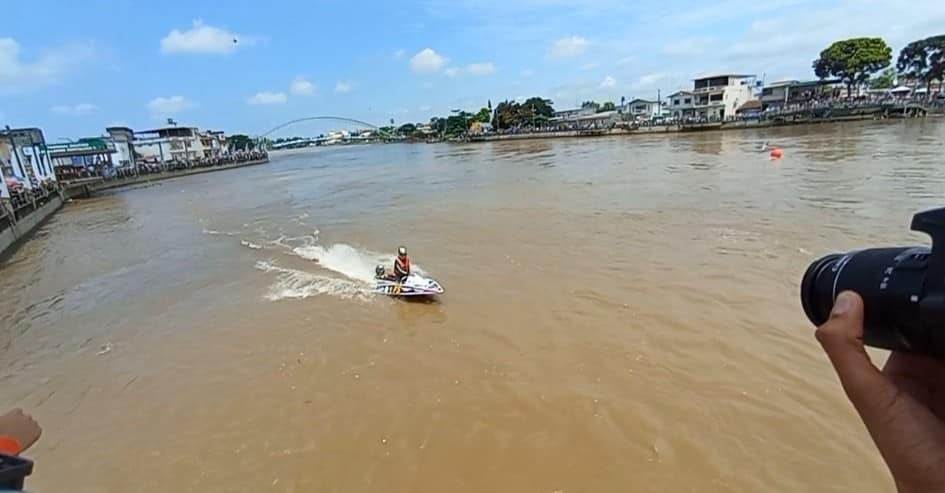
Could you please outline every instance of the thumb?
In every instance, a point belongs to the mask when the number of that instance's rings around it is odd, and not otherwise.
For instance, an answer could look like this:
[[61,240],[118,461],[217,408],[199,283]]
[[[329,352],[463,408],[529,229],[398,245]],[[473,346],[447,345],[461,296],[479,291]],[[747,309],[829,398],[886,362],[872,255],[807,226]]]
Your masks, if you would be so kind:
[[835,302],[829,320],[818,328],[815,334],[835,369],[843,387],[850,400],[861,413],[875,401],[877,397],[891,391],[895,393],[892,385],[872,363],[865,349],[863,338],[864,306],[862,298],[856,292],[847,291],[840,293]]

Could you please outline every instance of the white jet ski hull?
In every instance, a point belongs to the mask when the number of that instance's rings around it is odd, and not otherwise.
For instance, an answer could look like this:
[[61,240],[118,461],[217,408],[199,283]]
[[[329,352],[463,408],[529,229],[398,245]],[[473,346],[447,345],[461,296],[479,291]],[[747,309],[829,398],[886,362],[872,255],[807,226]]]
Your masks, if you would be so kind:
[[395,297],[424,296],[434,296],[443,294],[444,290],[438,282],[431,278],[424,277],[417,274],[411,274],[403,283],[387,279],[380,278],[375,280],[374,293]]

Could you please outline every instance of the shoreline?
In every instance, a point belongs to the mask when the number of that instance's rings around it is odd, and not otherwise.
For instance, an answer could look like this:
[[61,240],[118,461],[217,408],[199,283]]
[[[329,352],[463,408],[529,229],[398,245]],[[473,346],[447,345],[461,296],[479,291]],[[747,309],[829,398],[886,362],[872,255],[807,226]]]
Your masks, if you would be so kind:
[[187,176],[228,170],[269,163],[269,158],[261,159],[224,165],[207,167],[140,175],[135,177],[110,180],[105,180],[99,177],[63,183],[64,195],[68,198],[87,198],[98,192],[112,190]]
[[50,199],[42,205],[17,220],[15,224],[9,224],[0,231],[0,262],[5,262],[16,249],[31,238],[32,234],[64,205],[65,201],[61,195],[51,195]]
[[782,115],[764,120],[739,120],[724,122],[715,122],[646,126],[634,128],[624,128],[620,127],[591,129],[559,130],[543,132],[532,132],[477,135],[469,137],[462,142],[488,142],[520,140],[592,137],[648,135],[653,134],[680,134],[711,131],[728,131],[808,125],[839,124],[856,121],[893,121],[912,118],[944,117],[941,112],[929,112],[921,116],[908,116],[904,113],[890,115],[876,111],[862,113],[854,111],[850,113],[823,117],[797,112],[787,115]]
[[100,177],[62,183],[59,194],[53,194],[47,202],[17,219],[15,223],[0,229],[0,264],[10,257],[21,245],[29,240],[34,232],[63,207],[68,200],[75,198],[88,198],[96,193],[187,176],[220,171],[264,164],[269,162],[268,158],[238,163],[177,171],[169,171],[156,174],[141,175],[134,177],[106,181]]

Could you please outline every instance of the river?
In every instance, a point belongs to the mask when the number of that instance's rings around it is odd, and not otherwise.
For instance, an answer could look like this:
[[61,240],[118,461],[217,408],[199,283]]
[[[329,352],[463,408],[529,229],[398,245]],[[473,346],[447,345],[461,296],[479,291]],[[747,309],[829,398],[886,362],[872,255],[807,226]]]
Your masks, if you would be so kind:
[[[884,465],[840,388],[800,306],[797,286],[807,264],[822,254],[865,246],[924,243],[926,239],[907,230],[914,211],[941,205],[945,186],[945,120],[932,119],[677,135],[545,140],[482,144],[390,145],[323,148],[277,154],[268,165],[188,177],[70,203],[0,267],[0,406],[22,406],[41,420],[45,435],[31,452],[37,467],[27,486],[36,491],[538,492],[679,491],[888,491],[893,486]],[[407,245],[415,264],[447,289],[438,303],[412,303],[371,296],[366,289],[375,263],[388,263],[399,244]],[[774,161],[756,148],[766,140],[784,148],[784,158]]]

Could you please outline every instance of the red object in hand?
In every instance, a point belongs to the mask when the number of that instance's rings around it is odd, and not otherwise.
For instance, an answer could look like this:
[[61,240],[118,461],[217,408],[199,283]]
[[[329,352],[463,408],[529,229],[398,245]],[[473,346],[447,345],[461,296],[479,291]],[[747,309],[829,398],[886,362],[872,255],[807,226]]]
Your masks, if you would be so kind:
[[15,439],[11,437],[0,436],[0,453],[4,453],[10,455],[18,455],[22,451],[22,447],[20,443]]

